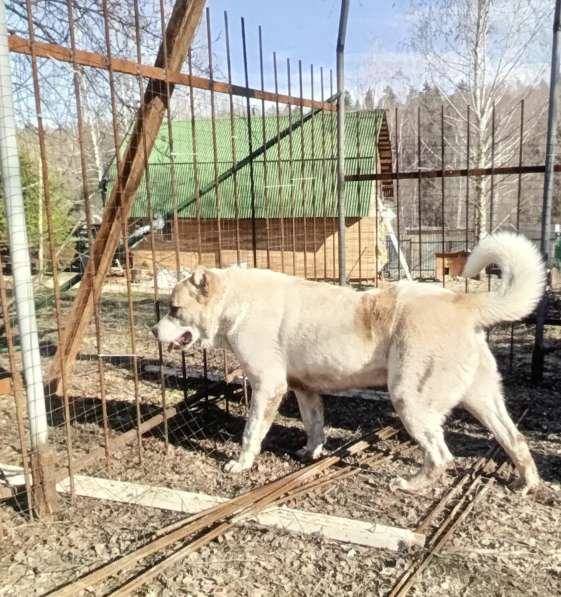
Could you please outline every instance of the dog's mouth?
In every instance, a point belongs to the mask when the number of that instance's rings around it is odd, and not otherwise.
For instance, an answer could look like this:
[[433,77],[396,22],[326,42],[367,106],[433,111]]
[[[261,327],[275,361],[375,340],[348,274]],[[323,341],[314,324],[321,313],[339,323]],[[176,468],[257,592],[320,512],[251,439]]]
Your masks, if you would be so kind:
[[192,332],[188,330],[176,338],[173,342],[169,343],[168,348],[168,352],[171,352],[173,350],[179,350],[189,347],[193,342],[193,336]]

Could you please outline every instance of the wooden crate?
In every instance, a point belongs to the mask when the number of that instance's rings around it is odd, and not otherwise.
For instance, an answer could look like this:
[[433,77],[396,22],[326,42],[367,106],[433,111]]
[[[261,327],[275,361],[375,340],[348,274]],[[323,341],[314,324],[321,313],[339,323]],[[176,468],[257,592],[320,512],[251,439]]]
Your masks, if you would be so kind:
[[444,276],[461,277],[465,264],[470,253],[466,251],[457,251],[455,252],[435,253],[436,263],[436,278],[443,281]]

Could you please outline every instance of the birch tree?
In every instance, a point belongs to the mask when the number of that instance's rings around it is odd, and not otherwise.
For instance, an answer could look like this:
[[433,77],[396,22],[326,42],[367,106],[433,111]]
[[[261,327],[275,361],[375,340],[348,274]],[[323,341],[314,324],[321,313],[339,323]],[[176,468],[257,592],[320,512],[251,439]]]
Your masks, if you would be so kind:
[[[515,123],[517,113],[509,107],[524,98],[536,87],[547,71],[548,40],[551,27],[553,3],[546,0],[412,0],[410,48],[424,59],[427,78],[435,88],[439,89],[446,104],[446,117],[460,133],[447,140],[450,144],[462,145],[464,150],[455,152],[457,156],[465,155],[465,136],[467,108],[471,110],[471,167],[490,167],[492,158],[493,112],[495,135],[494,162],[496,166],[513,163],[518,151],[518,127]],[[491,196],[490,176],[476,178],[473,196],[477,237],[486,234],[497,222],[489,223],[490,200]],[[528,138],[546,106],[535,106],[533,113],[527,113],[523,143]],[[495,200],[499,208],[500,190],[496,188]]]

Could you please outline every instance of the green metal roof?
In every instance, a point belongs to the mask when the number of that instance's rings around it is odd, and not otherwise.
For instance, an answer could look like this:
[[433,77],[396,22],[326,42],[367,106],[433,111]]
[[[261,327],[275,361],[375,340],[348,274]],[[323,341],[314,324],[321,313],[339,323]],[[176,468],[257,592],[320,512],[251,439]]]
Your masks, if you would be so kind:
[[[235,116],[233,135],[229,117],[215,119],[215,129],[217,161],[215,174],[212,123],[210,119],[195,120],[196,165],[194,157],[191,121],[174,121],[172,126],[175,166],[171,166],[167,122],[162,125],[149,160],[149,187],[153,213],[169,216],[178,208],[178,216],[184,218],[225,218],[250,218],[252,202],[251,182],[252,176],[256,218],[336,216],[336,113],[320,112],[256,158],[251,165],[247,164],[222,182],[197,200],[195,176],[200,190],[213,184],[215,177],[227,172],[238,162],[249,155],[250,149],[247,118]],[[372,172],[376,169],[377,141],[384,114],[382,110],[351,112],[346,115],[346,169],[348,173]],[[346,183],[346,211],[349,218],[369,215],[372,192],[372,182]],[[289,117],[283,114],[278,121],[275,115],[262,118],[258,116],[251,118],[251,135],[253,151],[289,126]],[[137,192],[130,218],[148,218],[148,195],[145,177]],[[291,120],[293,124],[300,121],[300,110],[294,109]],[[232,136],[235,143],[236,161],[232,151]],[[175,197],[172,182],[172,170],[175,177]]]

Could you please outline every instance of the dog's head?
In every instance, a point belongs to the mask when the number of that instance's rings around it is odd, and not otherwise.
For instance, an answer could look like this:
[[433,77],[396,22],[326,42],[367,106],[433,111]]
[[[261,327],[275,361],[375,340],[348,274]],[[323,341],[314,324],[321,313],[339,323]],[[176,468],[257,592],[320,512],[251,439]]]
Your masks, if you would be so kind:
[[216,274],[205,268],[199,267],[190,276],[176,285],[171,295],[169,313],[165,316],[152,328],[152,332],[161,343],[168,345],[168,350],[176,349],[187,350],[197,342],[204,335],[208,308],[216,287]]

